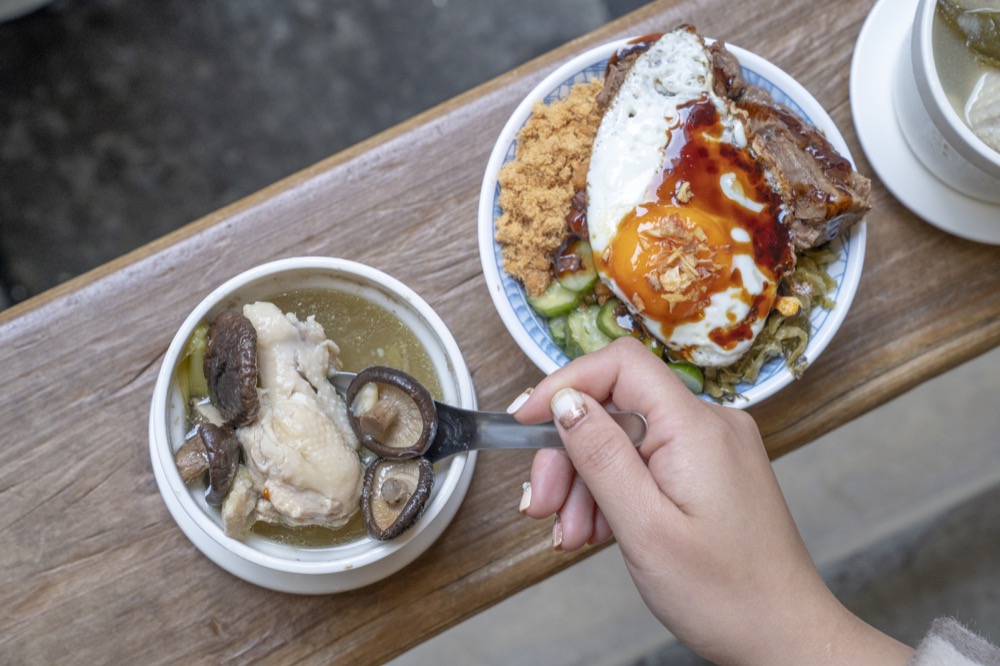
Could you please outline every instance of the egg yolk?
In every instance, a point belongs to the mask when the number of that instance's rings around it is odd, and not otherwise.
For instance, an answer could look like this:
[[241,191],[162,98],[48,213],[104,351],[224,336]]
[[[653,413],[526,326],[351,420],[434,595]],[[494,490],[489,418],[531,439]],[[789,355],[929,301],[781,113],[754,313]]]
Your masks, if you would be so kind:
[[696,209],[684,209],[673,205],[652,204],[634,210],[622,220],[604,263],[606,274],[612,277],[642,314],[661,321],[672,319],[679,322],[696,318],[713,293],[725,290],[735,280],[741,280],[738,271],[734,274],[729,271],[736,248],[723,221]]
[[[789,232],[780,219],[784,212],[781,196],[769,185],[761,168],[749,153],[722,139],[725,132],[715,105],[706,98],[682,107],[680,125],[672,131],[665,150],[664,168],[648,203],[635,207],[620,222],[608,247],[595,259],[603,276],[610,278],[642,315],[659,322],[666,338],[677,325],[701,320],[713,295],[730,291],[747,305],[750,313],[741,321],[729,321],[711,331],[710,338],[722,348],[732,348],[739,340],[752,338],[749,324],[756,319],[766,317],[772,306],[778,280],[794,263]],[[742,275],[740,256],[751,259],[765,279]],[[744,285],[744,280],[759,284]]]

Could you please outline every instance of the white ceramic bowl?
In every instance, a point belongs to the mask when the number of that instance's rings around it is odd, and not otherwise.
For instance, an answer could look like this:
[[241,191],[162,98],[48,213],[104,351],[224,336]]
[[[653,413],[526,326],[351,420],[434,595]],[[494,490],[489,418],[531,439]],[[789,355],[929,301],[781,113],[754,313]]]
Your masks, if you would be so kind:
[[168,349],[154,388],[149,422],[151,459],[157,485],[173,518],[195,546],[220,567],[249,582],[274,590],[304,594],[332,593],[358,588],[389,576],[413,561],[437,539],[453,518],[469,487],[476,459],[475,453],[456,456],[436,466],[436,477],[429,504],[416,525],[395,540],[384,542],[366,536],[340,546],[313,548],[288,546],[254,534],[242,541],[224,535],[219,512],[206,505],[202,493],[184,486],[173,459],[173,452],[182,445],[185,431],[185,405],[176,381],[175,369],[189,335],[200,322],[209,321],[222,311],[294,289],[313,288],[338,290],[356,294],[389,310],[413,332],[426,349],[439,378],[445,402],[468,408],[477,407],[471,375],[451,334],[429,305],[401,282],[373,268],[346,259],[307,257],[281,260],[258,266],[231,279],[203,299],[185,320]]
[[894,78],[895,109],[903,135],[911,149],[924,166],[942,181],[965,195],[991,203],[1000,203],[1000,154],[978,138],[959,116],[945,94],[935,61],[932,36],[937,0],[919,0],[909,39],[905,41]]
[[[500,217],[498,173],[501,167],[514,158],[518,133],[530,116],[532,108],[539,99],[548,103],[566,97],[573,85],[603,77],[609,57],[633,40],[624,39],[594,48],[572,59],[545,77],[518,106],[503,128],[488,161],[480,195],[478,215],[479,248],[484,275],[495,306],[509,332],[524,352],[540,370],[547,374],[568,363],[569,359],[553,341],[545,322],[527,303],[522,285],[503,270],[501,249],[494,236],[496,219]],[[826,347],[841,324],[852,302],[861,275],[866,243],[866,221],[861,221],[846,236],[832,242],[841,256],[830,267],[830,274],[838,283],[831,296],[837,303],[831,311],[816,307],[811,316],[812,334],[806,353],[807,360],[814,361]],[[735,46],[726,46],[738,58],[747,80],[769,91],[776,101],[784,104],[822,131],[840,153],[854,163],[845,141],[830,117],[810,93],[786,73],[761,57]],[[739,407],[747,407],[769,397],[794,379],[782,359],[775,359],[764,366],[754,385],[744,383],[736,386],[742,397],[729,404]]]

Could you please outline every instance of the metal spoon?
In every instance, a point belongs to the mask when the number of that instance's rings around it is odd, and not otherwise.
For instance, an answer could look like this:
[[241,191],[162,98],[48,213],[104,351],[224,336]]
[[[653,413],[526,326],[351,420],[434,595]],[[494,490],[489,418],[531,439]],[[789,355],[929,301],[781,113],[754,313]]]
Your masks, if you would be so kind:
[[[435,438],[423,455],[433,463],[456,454],[485,449],[523,449],[562,448],[563,444],[554,423],[522,424],[509,414],[469,410],[456,407],[435,400],[438,424]],[[608,411],[611,416],[636,446],[641,444],[646,434],[647,424],[645,417],[637,412]],[[336,389],[345,396],[356,373],[338,372],[329,378]]]

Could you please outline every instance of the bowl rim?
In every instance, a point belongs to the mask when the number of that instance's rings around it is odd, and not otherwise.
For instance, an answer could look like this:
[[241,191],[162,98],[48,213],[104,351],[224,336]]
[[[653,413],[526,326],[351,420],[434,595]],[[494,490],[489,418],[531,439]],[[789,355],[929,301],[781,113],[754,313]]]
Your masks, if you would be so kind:
[[[330,257],[308,256],[274,260],[239,273],[211,291],[193,309],[175,333],[163,359],[153,391],[149,420],[151,457],[160,492],[177,523],[198,548],[226,570],[265,587],[296,592],[339,591],[370,583],[402,568],[429,546],[451,521],[468,488],[477,455],[473,453],[452,457],[444,473],[437,476],[433,498],[416,526],[394,540],[383,543],[368,536],[341,546],[302,549],[275,544],[264,553],[246,542],[227,536],[190,495],[173,462],[168,407],[173,387],[176,363],[192,331],[211,311],[231,299],[239,300],[235,292],[264,284],[270,279],[299,272],[312,272],[335,279],[358,281],[393,298],[420,318],[440,344],[447,364],[455,377],[454,391],[463,407],[475,408],[476,398],[471,376],[455,339],[437,313],[418,294],[398,280],[373,267],[350,260]],[[338,578],[323,582],[315,580],[321,574],[338,574]],[[365,569],[384,562],[389,565],[376,572]],[[304,573],[312,579],[309,583],[295,579]],[[313,557],[296,556],[296,550],[304,550]],[[322,558],[327,554],[337,559]]]
[[[478,221],[480,259],[491,298],[507,330],[530,360],[546,375],[561,367],[526,333],[505,292],[504,276],[496,258],[498,250],[494,236],[495,224],[493,215],[498,173],[522,125],[529,117],[535,103],[545,98],[573,76],[605,61],[621,48],[643,37],[633,36],[611,41],[591,48],[575,56],[547,74],[515,108],[501,130],[488,161],[480,190]],[[843,136],[825,109],[805,87],[791,76],[763,57],[727,42],[725,47],[737,57],[742,67],[770,82],[797,105],[810,123],[822,130],[830,142],[856,169],[856,163]],[[861,219],[850,231],[847,237],[836,240],[847,251],[843,276],[839,282],[835,307],[826,312],[822,325],[811,335],[806,352],[808,364],[812,365],[829,344],[845,318],[855,296],[860,282],[867,241],[867,219]],[[766,400],[795,379],[786,366],[772,376],[749,387],[743,395],[722,404],[742,409]],[[712,398],[702,395],[702,399],[717,404]],[[705,43],[710,44],[717,40],[705,37]],[[524,288],[518,283],[522,296]]]
[[1000,179],[1000,153],[989,146],[972,131],[955,110],[944,91],[935,60],[932,35],[938,0],[920,0],[912,28],[911,55],[917,89],[929,116],[947,142],[967,160],[989,176]]

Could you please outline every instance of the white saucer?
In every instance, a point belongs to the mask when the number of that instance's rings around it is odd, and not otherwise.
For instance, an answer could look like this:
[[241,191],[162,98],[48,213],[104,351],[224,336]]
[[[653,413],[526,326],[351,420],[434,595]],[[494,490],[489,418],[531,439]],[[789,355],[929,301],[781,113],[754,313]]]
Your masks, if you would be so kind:
[[918,160],[909,147],[898,125],[892,92],[894,88],[892,77],[903,51],[903,45],[912,27],[918,0],[879,0],[871,11],[860,32],[853,55],[850,79],[850,97],[852,114],[859,140],[872,167],[889,191],[912,212],[927,222],[944,231],[969,240],[1000,245],[1000,206],[968,197],[942,182]]

